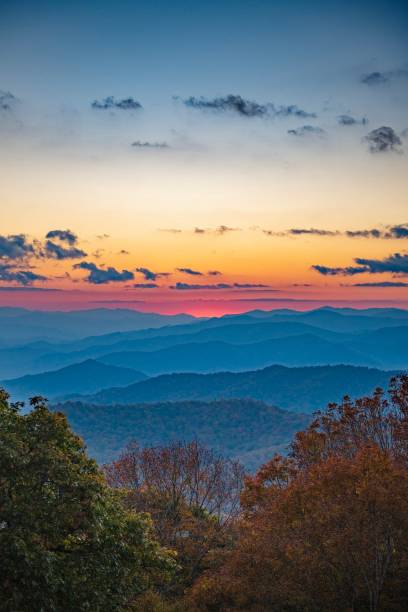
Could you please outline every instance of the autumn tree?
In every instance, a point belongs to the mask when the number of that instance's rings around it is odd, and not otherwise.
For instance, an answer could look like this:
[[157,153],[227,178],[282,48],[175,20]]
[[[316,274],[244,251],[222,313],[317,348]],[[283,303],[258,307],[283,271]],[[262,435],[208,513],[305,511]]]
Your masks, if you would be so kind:
[[140,448],[134,442],[129,445],[118,460],[104,467],[109,485],[126,491],[126,506],[135,510],[151,513],[157,537],[161,544],[177,551],[180,570],[175,590],[182,590],[184,586],[190,584],[211,561],[211,556],[231,543],[234,523],[240,509],[240,494],[242,489],[244,472],[240,463],[225,458],[196,441],[186,443],[176,442],[165,446]]
[[21,404],[10,404],[7,393],[1,391],[0,399],[0,610],[8,612],[22,612],[31,610],[76,612],[89,610],[102,612],[122,610],[157,581],[167,580],[173,570],[174,562],[171,556],[155,542],[151,534],[151,520],[145,515],[127,512],[121,503],[118,494],[107,487],[104,479],[95,462],[87,457],[82,441],[70,429],[63,414],[50,412],[41,397],[31,399],[32,410],[26,416],[21,413]]
[[239,544],[216,572],[209,572],[198,581],[190,593],[190,608],[196,610],[289,611],[326,612],[405,610],[408,599],[408,469],[407,456],[408,376],[391,380],[388,393],[377,390],[372,396],[353,401],[346,397],[341,404],[331,404],[325,412],[318,414],[309,429],[296,435],[289,457],[275,457],[253,477],[247,478],[242,498],[243,513]]

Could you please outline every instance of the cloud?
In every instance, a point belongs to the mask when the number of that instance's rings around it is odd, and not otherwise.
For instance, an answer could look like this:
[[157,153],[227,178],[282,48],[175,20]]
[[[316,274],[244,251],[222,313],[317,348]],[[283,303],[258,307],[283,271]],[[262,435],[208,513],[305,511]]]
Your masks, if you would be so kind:
[[349,115],[345,114],[337,116],[337,120],[339,125],[346,126],[363,125],[367,125],[368,123],[368,119],[364,117],[360,119],[357,119]]
[[392,128],[388,126],[382,126],[376,129],[375,129],[368,133],[365,139],[369,146],[370,151],[373,153],[381,153],[393,151],[400,152],[399,147],[403,144],[400,138]]
[[94,263],[82,262],[73,266],[74,269],[81,269],[88,270],[89,274],[86,279],[90,284],[105,284],[111,282],[120,282],[134,279],[134,274],[127,270],[122,270],[121,272],[112,267],[105,268],[98,268]]
[[375,71],[370,73],[366,74],[361,77],[361,82],[367,85],[371,86],[376,85],[380,85],[389,82],[389,78],[386,73],[384,73],[377,71]]
[[355,267],[351,266],[347,267],[329,267],[322,265],[317,264],[312,266],[312,270],[313,269],[322,275],[327,276],[338,276],[336,275],[351,276],[366,272],[366,269],[363,267]]
[[20,234],[18,235],[0,236],[0,258],[5,258],[14,260],[23,259],[34,255],[36,251],[35,245],[29,242],[24,234]]
[[375,71],[362,75],[361,82],[369,86],[374,86],[383,85],[390,82],[396,78],[408,78],[408,69],[404,67],[399,69],[387,71]]
[[56,238],[63,242],[66,242],[71,245],[75,245],[77,243],[78,239],[77,235],[70,230],[61,230],[55,229],[57,230],[52,230],[47,233],[46,236],[47,239],[52,239]]
[[217,270],[209,270],[207,273],[208,276],[218,276],[222,275],[222,272],[221,272]]
[[373,274],[392,273],[398,275],[408,275],[408,254],[395,253],[383,259],[354,258],[354,261],[358,266],[342,267],[330,267],[319,265],[313,265],[312,268],[321,274],[327,276],[337,276],[335,275],[351,276],[363,273]]
[[[268,289],[270,285],[247,283],[235,283],[231,284],[227,283],[207,284],[193,284],[178,282],[174,285],[170,286],[170,289],[175,290],[215,290],[238,289]],[[270,289],[271,291],[275,291],[274,289]]]
[[0,264],[0,281],[16,282],[21,285],[25,286],[30,285],[35,281],[46,281],[47,279],[45,276],[35,273],[29,270],[16,270],[8,264]]
[[203,273],[199,271],[191,269],[192,268],[177,268],[177,271],[181,273],[194,276],[203,276]]
[[164,229],[159,229],[159,231],[167,233],[176,234],[182,233],[182,231],[181,229],[173,228],[162,228]]
[[175,290],[214,290],[231,289],[232,285],[226,283],[210,284],[193,284],[178,282],[174,285],[170,286],[170,289]]
[[136,100],[132,97],[117,100],[114,96],[108,96],[100,101],[94,100],[91,104],[91,108],[99,110],[110,110],[114,109],[127,110],[138,110],[142,109],[142,105]]
[[194,227],[194,234],[200,235],[209,234],[223,235],[227,233],[232,232],[241,231],[240,228],[231,227],[224,225],[220,225],[214,229],[206,228],[206,229],[198,227]]
[[18,100],[11,92],[5,91],[0,90],[0,111],[3,111],[8,112],[12,111],[18,102]]
[[76,247],[69,247],[67,248],[55,243],[48,239],[45,244],[44,251],[44,255],[49,258],[54,259],[60,260],[71,259],[77,259],[88,256],[86,252]]
[[28,292],[26,291],[35,292],[60,292],[64,290],[53,288],[49,288],[29,286],[0,286],[0,291],[3,292],[11,291],[15,292],[22,291]]
[[137,267],[136,271],[144,276],[145,280],[151,281],[155,281],[157,279],[161,277],[166,277],[170,275],[170,273],[164,272],[160,272],[158,273],[154,272],[147,268],[143,267]]
[[229,95],[213,98],[197,97],[191,96],[186,99],[182,99],[176,96],[174,99],[179,100],[187,107],[202,111],[231,112],[243,117],[248,118],[292,117],[311,118],[315,118],[316,114],[305,111],[296,105],[286,105],[276,106],[271,103],[262,104],[252,100],[246,99],[239,95],[229,94]]
[[400,281],[385,281],[381,282],[375,282],[369,283],[371,282],[363,283],[357,283],[349,286],[360,287],[374,287],[372,288],[379,287],[385,288],[390,287],[408,287],[408,283]]
[[155,283],[135,283],[133,286],[134,288],[139,289],[152,289],[157,288],[160,286]]
[[312,136],[323,136],[326,132],[322,128],[315,126],[309,125],[305,125],[298,128],[288,130],[287,134],[299,137]]
[[408,274],[408,254],[395,253],[381,260],[377,259],[355,258],[355,262],[360,265],[365,267],[367,272],[374,274],[388,272],[405,275]]
[[345,233],[346,236],[352,238],[365,238],[388,239],[408,239],[408,224],[399,224],[401,225],[388,226],[384,229],[375,228],[368,230],[355,230],[357,231],[347,230]]
[[169,148],[169,147],[168,143],[164,142],[150,142],[146,141],[144,142],[140,141],[136,141],[131,144],[132,147],[139,148],[145,148],[143,149],[149,148],[158,149]]
[[271,286],[264,284],[242,283],[234,283],[233,286],[234,288],[243,289],[253,289],[264,288],[268,288]]
[[312,228],[308,229],[300,228],[292,228],[287,231],[287,234],[292,235],[306,235],[329,236],[334,236],[338,234],[339,232],[338,231],[334,231],[321,229]]

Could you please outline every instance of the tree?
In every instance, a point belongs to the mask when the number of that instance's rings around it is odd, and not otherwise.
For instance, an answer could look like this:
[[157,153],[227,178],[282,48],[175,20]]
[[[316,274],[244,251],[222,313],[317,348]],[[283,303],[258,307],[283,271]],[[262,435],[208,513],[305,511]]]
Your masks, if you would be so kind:
[[405,610],[408,599],[408,483],[407,456],[408,376],[391,380],[388,396],[378,389],[372,396],[352,402],[348,397],[339,405],[333,404],[320,414],[307,430],[296,435],[289,458],[276,456],[252,477],[247,477],[242,499],[243,515],[240,524],[239,543],[216,572],[209,572],[196,583],[190,593],[190,609],[195,610],[243,610],[253,612],[268,610],[326,612]]
[[178,442],[163,446],[140,449],[135,443],[131,443],[125,450],[119,460],[104,467],[108,483],[113,487],[126,491],[126,506],[137,511],[149,512],[152,517],[157,537],[161,544],[177,550],[179,567],[178,584],[173,585],[173,590],[180,591],[187,585],[191,584],[210,562],[212,556],[232,542],[234,524],[240,509],[240,494],[242,489],[244,472],[242,466],[237,462],[224,458],[196,441],[186,443]]
[[9,403],[7,393],[0,391],[0,560],[1,610],[13,612],[31,610],[75,612],[89,610],[102,612],[121,610],[156,581],[166,579],[175,567],[172,557],[153,540],[151,533],[151,522],[147,516],[128,512],[124,510],[117,493],[109,489],[95,462],[87,457],[82,441],[70,429],[63,414],[49,412],[43,399],[38,397],[31,400],[32,411],[25,415],[21,414],[21,405]]

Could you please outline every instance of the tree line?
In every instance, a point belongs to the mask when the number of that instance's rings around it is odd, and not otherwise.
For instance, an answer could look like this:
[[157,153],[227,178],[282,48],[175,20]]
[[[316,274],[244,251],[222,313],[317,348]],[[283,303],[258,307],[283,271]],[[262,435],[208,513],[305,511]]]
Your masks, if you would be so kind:
[[0,393],[0,609],[9,612],[41,611],[242,612],[367,612],[407,610],[408,596],[408,375],[391,379],[389,389],[354,401],[347,397],[317,414],[308,428],[296,435],[286,456],[275,455],[253,475],[247,474],[241,464],[208,448],[196,440],[146,448],[130,443],[115,462],[100,468],[87,454],[82,440],[72,432],[63,414],[50,411],[42,397],[31,398],[32,411],[23,415],[20,403],[12,403],[6,392]]

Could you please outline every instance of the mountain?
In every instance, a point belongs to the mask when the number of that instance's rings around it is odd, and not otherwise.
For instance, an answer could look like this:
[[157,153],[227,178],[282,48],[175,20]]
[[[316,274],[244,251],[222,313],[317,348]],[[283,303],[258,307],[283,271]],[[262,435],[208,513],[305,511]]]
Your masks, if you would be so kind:
[[171,315],[162,315],[154,313],[147,313],[126,309],[110,309],[106,308],[71,311],[37,311],[18,308],[0,307],[0,340],[7,343],[11,341],[15,344],[39,340],[65,340],[69,341],[93,334],[97,335],[112,332],[144,329],[184,323],[190,323],[197,320],[193,316],[185,314]]
[[68,402],[53,406],[53,410],[65,413],[74,431],[83,437],[90,453],[98,462],[103,463],[116,458],[125,445],[133,438],[142,446],[164,444],[173,440],[191,440],[195,438],[228,456],[238,458],[249,468],[254,469],[272,456],[274,452],[284,452],[296,432],[305,428],[310,421],[310,416],[299,414],[293,414],[265,404],[251,400],[223,400],[211,402],[163,402],[150,405],[141,404],[128,406],[96,406],[91,404],[78,402]]
[[311,334],[297,335],[252,344],[236,345],[219,342],[193,343],[178,345],[156,351],[133,351],[112,353],[98,357],[100,361],[112,365],[142,370],[150,375],[163,373],[194,372],[237,371],[263,367],[268,365],[279,364],[292,366],[309,365],[343,364],[364,365],[376,365],[368,356],[361,355],[344,345],[330,342]]
[[[0,349],[0,380],[57,369],[89,359],[114,359],[113,364],[145,371],[144,363],[152,358],[141,353],[164,350],[183,345],[204,345],[179,350],[186,355],[184,362],[177,357],[176,370],[184,369],[192,371],[198,354],[205,361],[205,354],[212,350],[210,342],[246,347],[247,356],[239,356],[239,350],[214,344],[215,356],[206,356],[207,361],[195,371],[250,369],[276,363],[291,365],[334,364],[344,363],[377,367],[383,369],[408,367],[408,355],[405,349],[408,326],[408,312],[396,309],[369,309],[363,310],[322,308],[313,311],[301,312],[287,310],[259,311],[208,319],[189,319],[187,323],[177,323],[180,319],[169,317],[159,318],[155,323],[163,326],[110,332],[116,318],[129,317],[128,325],[142,324],[140,317],[146,317],[144,313],[122,310],[109,312],[105,309],[70,313],[33,313],[36,315],[52,315],[72,315],[71,326],[79,319],[79,329],[69,334],[69,339],[38,340],[12,347],[3,345]],[[22,320],[30,311],[0,308],[0,319],[8,316],[8,323],[3,325],[3,333],[18,335]],[[156,355],[157,360],[150,373],[171,372],[171,352]],[[92,333],[97,323],[98,334],[78,338],[78,331]],[[137,352],[141,354],[110,357],[111,353]],[[275,344],[260,346],[259,343],[275,340]],[[258,349],[264,352],[258,356],[249,354]],[[143,324],[151,323],[150,314]],[[96,323],[87,324],[95,316]],[[100,333],[103,328],[110,333]],[[131,365],[127,359],[136,360]]]
[[358,397],[370,394],[377,387],[387,388],[390,377],[396,373],[367,368],[340,365],[340,366],[295,367],[273,366],[260,370],[236,373],[226,372],[211,374],[176,374],[159,376],[122,388],[107,389],[83,400],[91,403],[104,404],[129,404],[150,402],[199,400],[206,401],[229,398],[249,398],[266,402],[294,412],[310,412],[324,408],[330,401],[340,401],[344,395]]
[[0,382],[0,386],[4,387],[12,396],[14,400],[24,400],[35,395],[41,395],[50,399],[58,395],[85,393],[94,393],[102,389],[112,386],[125,386],[148,378],[143,374],[132,369],[110,366],[91,359],[83,362],[57,370],[35,375],[28,375],[18,378]]

